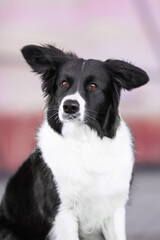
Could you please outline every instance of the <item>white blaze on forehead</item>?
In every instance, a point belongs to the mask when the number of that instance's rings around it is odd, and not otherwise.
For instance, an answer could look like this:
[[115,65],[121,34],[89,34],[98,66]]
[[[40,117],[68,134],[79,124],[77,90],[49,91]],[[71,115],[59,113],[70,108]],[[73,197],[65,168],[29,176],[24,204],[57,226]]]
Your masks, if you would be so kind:
[[80,107],[79,114],[80,112],[80,120],[83,121],[84,121],[85,109],[85,102],[84,100],[78,92],[77,92],[74,94],[65,96],[62,100],[59,108],[59,118],[62,122],[63,120],[63,112],[64,114],[63,106],[65,101],[68,100],[74,100],[78,102]]
[[77,91],[78,91],[81,79],[82,75],[85,65],[86,61],[83,61],[81,71],[78,82]]

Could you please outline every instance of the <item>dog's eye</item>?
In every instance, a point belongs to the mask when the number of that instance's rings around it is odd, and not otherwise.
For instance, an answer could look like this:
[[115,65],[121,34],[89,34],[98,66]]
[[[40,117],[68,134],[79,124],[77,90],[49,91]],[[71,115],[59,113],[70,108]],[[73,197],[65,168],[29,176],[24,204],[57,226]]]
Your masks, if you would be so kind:
[[62,84],[63,87],[69,87],[69,83],[67,81],[63,81]]
[[90,89],[93,90],[97,88],[97,85],[95,83],[91,83],[89,86]]

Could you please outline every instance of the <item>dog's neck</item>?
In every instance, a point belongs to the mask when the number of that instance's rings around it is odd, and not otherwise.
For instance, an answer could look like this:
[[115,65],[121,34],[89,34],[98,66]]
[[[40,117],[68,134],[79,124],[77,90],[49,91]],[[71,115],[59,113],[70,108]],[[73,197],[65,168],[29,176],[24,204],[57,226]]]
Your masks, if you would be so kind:
[[[84,138],[89,138],[90,135],[93,130],[91,130],[91,128],[86,124],[76,121],[70,121],[63,123],[62,132],[62,136],[66,138],[71,138],[77,140],[75,139],[84,140]],[[95,134],[97,133],[94,130]]]

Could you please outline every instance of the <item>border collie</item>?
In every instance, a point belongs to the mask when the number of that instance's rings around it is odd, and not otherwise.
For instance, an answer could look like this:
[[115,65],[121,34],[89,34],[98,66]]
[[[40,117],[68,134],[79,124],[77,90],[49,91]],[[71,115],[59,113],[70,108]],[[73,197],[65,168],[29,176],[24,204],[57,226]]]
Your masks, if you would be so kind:
[[32,69],[42,77],[42,89],[46,98],[46,112],[44,121],[37,134],[37,144],[35,149],[13,177],[9,180],[0,208],[0,239],[9,240],[89,240],[125,240],[125,206],[128,199],[134,161],[134,147],[132,135],[126,124],[122,119],[118,111],[121,89],[129,90],[142,86],[148,82],[148,76],[143,70],[124,61],[110,59],[102,61],[92,59],[86,60],[79,58],[74,54],[64,52],[50,45],[43,46],[27,45],[22,50],[23,56]]

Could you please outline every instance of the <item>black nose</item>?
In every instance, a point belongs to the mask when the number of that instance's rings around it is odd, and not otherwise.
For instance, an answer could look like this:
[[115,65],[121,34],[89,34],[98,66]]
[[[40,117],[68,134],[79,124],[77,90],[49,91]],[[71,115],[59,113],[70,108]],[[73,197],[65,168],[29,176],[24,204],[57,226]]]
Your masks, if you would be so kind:
[[73,114],[79,111],[79,103],[75,100],[66,100],[63,105],[63,109],[65,113],[69,114]]

